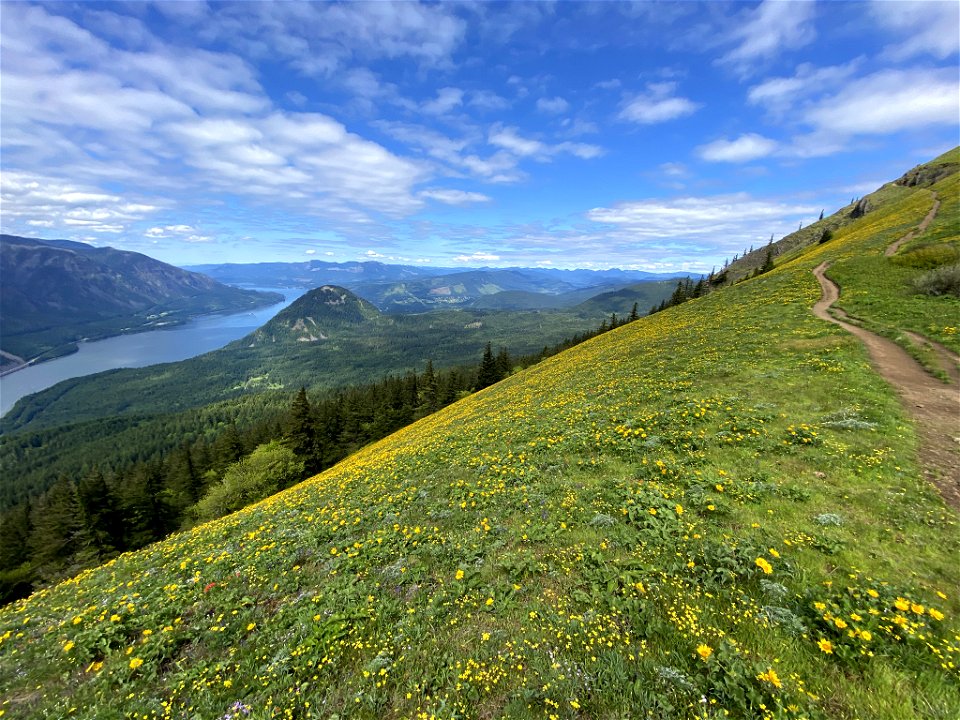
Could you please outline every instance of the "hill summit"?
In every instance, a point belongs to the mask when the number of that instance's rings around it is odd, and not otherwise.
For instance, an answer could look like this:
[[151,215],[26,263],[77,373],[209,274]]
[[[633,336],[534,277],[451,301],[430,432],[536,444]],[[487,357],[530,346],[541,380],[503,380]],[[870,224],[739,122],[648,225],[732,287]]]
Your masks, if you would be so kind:
[[325,285],[310,291],[298,299],[253,333],[248,344],[252,345],[281,342],[317,342],[329,339],[346,326],[353,326],[377,320],[381,314],[377,308],[345,288],[333,285]]

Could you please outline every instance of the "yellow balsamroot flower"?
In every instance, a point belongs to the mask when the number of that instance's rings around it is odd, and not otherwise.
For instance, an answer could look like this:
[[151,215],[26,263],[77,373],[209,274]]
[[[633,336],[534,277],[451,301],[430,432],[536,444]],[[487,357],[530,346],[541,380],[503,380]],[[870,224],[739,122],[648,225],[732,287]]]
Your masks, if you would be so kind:
[[930,608],[928,612],[931,617],[936,620],[941,620],[944,618],[944,614],[938,610],[934,609],[935,608]]
[[863,631],[860,631],[860,636],[863,641],[868,642],[872,639],[872,635],[869,631],[865,630],[861,630]]
[[816,643],[821,651],[827,654],[833,654],[833,646],[831,642],[822,638]]
[[909,610],[910,606],[909,601],[902,597],[898,597],[895,601],[895,606],[898,610],[905,611]]
[[765,559],[759,556],[755,561],[756,566],[762,569],[765,574],[771,574],[773,571],[771,564]]
[[923,605],[914,603],[911,603],[910,609],[916,614],[920,615],[924,614],[925,609]]
[[776,672],[773,668],[768,668],[768,670],[757,675],[757,679],[771,684],[778,688],[782,688],[782,682]]
[[144,661],[139,657],[135,657],[130,660],[129,665],[130,669],[135,670],[143,665]]
[[63,646],[63,652],[70,652],[75,645],[76,644],[72,641],[67,641]]
[[455,578],[457,580],[462,580],[464,577],[464,572],[461,568],[456,571]]
[[705,644],[700,644],[696,649],[697,654],[702,658],[700,659],[706,660],[714,653],[713,649],[709,646]]

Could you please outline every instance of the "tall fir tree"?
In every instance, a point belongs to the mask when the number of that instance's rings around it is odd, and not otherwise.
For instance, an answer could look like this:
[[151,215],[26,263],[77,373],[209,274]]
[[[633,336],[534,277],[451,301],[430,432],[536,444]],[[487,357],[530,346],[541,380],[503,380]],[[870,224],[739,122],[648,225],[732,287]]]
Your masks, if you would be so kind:
[[307,473],[314,473],[318,471],[321,461],[319,457],[314,414],[304,387],[301,386],[291,405],[289,423],[286,435],[287,444],[299,460],[303,462]]
[[476,389],[479,390],[487,387],[497,382],[501,379],[498,371],[496,360],[492,351],[491,343],[487,342],[478,372]]
[[36,503],[31,514],[32,531],[29,538],[30,560],[38,575],[43,581],[51,581],[64,575],[74,563],[76,556],[82,555],[87,546],[82,508],[73,482],[62,476]]

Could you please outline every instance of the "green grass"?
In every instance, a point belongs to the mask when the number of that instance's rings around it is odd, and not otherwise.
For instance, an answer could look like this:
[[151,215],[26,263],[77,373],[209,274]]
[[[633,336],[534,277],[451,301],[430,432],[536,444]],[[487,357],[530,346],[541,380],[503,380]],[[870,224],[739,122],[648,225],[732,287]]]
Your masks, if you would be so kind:
[[763,276],[680,305],[601,336],[463,400],[364,450],[323,474],[255,506],[112,562],[0,611],[0,706],[12,717],[536,718],[709,717],[954,718],[960,715],[960,582],[958,517],[919,476],[914,432],[892,390],[872,370],[858,341],[809,312],[820,293],[811,268],[881,252],[887,239],[924,217],[927,192],[918,191],[846,228],[832,241]]
[[928,248],[934,245],[949,248],[960,248],[960,205],[957,201],[960,190],[960,175],[953,175],[932,187],[941,197],[940,211],[925,233],[919,235],[900,249],[897,255],[887,259],[882,252],[885,247],[914,228],[933,204],[933,195],[925,190],[917,191],[903,202],[888,205],[870,214],[861,223],[840,232],[857,237],[869,233],[871,239],[862,246],[869,252],[860,251],[860,244],[854,244],[831,265],[828,275],[841,287],[841,296],[837,305],[858,319],[868,328],[899,341],[908,349],[913,346],[902,336],[902,330],[910,330],[937,341],[956,352],[960,352],[960,336],[957,331],[960,320],[960,298],[948,296],[933,297],[915,292],[911,283],[928,269],[906,265],[899,261],[919,248]]

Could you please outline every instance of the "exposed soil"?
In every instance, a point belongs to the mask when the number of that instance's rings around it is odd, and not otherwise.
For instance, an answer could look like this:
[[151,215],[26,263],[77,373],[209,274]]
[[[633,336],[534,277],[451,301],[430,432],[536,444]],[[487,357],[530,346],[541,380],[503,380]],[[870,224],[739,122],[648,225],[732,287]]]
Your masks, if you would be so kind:
[[[960,510],[960,391],[956,384],[946,384],[929,374],[904,350],[894,342],[832,315],[830,311],[831,306],[839,297],[839,287],[824,275],[829,263],[824,262],[813,271],[822,289],[822,299],[814,305],[813,312],[817,317],[837,325],[854,335],[866,345],[875,369],[899,394],[906,410],[913,417],[921,443],[919,460],[925,478],[937,487],[946,502]],[[938,201],[920,227],[925,228],[938,206]],[[953,364],[956,373],[955,355],[941,347]],[[920,336],[915,336],[925,343],[936,345]],[[893,245],[902,244],[903,238]]]
[[915,230],[908,233],[887,247],[884,254],[888,257],[893,256],[899,249],[904,244],[912,240],[915,236],[924,232],[938,212],[940,205],[940,201],[934,192],[935,201],[931,209]]

